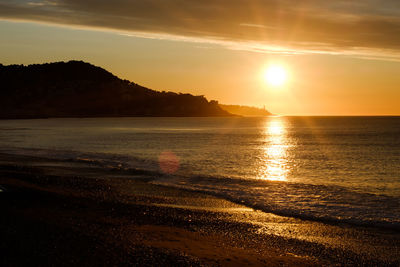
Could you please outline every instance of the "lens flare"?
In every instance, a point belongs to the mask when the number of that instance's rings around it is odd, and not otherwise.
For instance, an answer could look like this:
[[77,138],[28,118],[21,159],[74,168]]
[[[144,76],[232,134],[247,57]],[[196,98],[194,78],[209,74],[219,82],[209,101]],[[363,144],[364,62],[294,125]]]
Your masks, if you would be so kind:
[[172,174],[176,172],[179,168],[180,162],[179,164],[179,159],[173,152],[169,151],[165,151],[161,153],[158,159],[161,171],[167,174]]

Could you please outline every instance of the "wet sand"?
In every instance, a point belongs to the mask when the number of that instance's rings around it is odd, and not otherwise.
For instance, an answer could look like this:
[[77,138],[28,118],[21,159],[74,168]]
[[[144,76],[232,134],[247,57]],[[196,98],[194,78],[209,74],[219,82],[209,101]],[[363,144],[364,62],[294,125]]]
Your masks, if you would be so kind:
[[66,162],[42,158],[0,154],[0,234],[1,266],[39,265],[44,266],[125,266],[298,266],[343,265],[400,266],[400,233],[389,230],[327,224],[279,216],[259,211],[216,197],[197,192],[192,192],[150,184],[153,178],[142,171],[108,170],[83,162]]

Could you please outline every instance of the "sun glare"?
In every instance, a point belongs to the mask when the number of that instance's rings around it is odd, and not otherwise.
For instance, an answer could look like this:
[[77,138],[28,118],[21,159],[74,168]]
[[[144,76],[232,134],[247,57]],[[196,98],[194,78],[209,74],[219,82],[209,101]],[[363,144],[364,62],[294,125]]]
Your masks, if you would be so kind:
[[262,179],[272,181],[287,181],[287,176],[289,172],[288,158],[288,154],[289,140],[287,136],[286,129],[287,128],[285,120],[280,118],[274,118],[266,120],[265,135],[265,146],[263,147],[264,153],[264,157],[261,157],[261,161],[259,167],[259,178]]
[[287,75],[286,71],[282,66],[276,65],[270,65],[265,71],[264,76],[265,80],[269,85],[274,86],[279,86],[283,85],[286,81],[287,79]]

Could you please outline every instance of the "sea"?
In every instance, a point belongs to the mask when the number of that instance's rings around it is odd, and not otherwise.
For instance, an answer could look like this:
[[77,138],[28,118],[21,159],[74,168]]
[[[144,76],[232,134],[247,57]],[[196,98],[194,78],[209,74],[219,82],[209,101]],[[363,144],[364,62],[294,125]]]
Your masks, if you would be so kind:
[[0,152],[22,155],[37,156],[69,161],[87,162],[108,169],[140,170],[147,174],[150,183],[203,192],[245,205],[254,209],[281,215],[332,223],[342,223],[400,230],[400,117],[294,117],[273,116],[263,117],[152,118],[77,118],[18,120],[0,120]]

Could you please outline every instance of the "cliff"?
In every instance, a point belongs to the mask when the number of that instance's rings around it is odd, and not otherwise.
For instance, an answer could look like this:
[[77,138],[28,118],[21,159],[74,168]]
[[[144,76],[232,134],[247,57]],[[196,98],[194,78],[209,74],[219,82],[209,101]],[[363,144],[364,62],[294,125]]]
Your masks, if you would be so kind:
[[254,107],[245,106],[237,105],[224,105],[220,104],[220,107],[228,112],[236,115],[245,116],[267,116],[274,115],[265,109],[262,109]]
[[13,65],[5,66],[0,64],[0,79],[1,83],[0,92],[0,118],[4,119],[25,118],[70,117],[107,117],[130,116],[233,116],[228,112],[220,108],[217,101],[209,101],[203,96],[194,96],[190,94],[167,92],[161,92],[149,89],[127,80],[123,80],[103,69],[81,61],[62,62],[30,65]]

